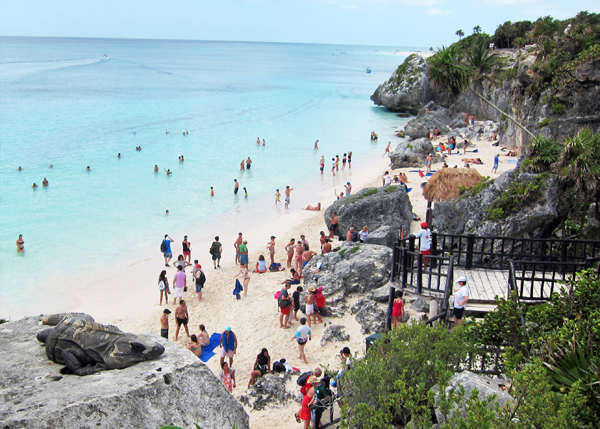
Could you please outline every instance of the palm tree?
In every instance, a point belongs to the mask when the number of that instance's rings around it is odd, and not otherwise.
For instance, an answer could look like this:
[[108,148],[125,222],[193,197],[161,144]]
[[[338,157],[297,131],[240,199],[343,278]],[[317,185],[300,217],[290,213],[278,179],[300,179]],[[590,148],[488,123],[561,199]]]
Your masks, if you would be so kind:
[[455,33],[458,37],[459,35],[459,40],[461,40],[464,35],[464,34],[463,30],[460,29]]
[[565,139],[564,150],[561,157],[555,165],[555,169],[559,171],[561,175],[572,181],[575,185],[576,189],[583,194],[583,212],[581,217],[580,230],[582,234],[589,208],[590,201],[598,201],[598,192],[600,189],[600,158],[598,155],[600,152],[600,134],[594,134],[588,129],[581,129],[574,137]]
[[489,74],[500,59],[499,55],[496,53],[491,53],[487,45],[484,41],[480,41],[479,43],[475,44],[471,50],[467,55],[469,65],[473,71],[472,78],[473,82],[478,82],[485,78],[485,75]]
[[481,26],[478,25],[473,28],[473,32],[474,34],[478,34],[482,32]]
[[456,44],[446,47],[438,48],[437,53],[429,59],[429,73],[430,77],[434,83],[446,89],[453,94],[458,95],[468,86],[469,80],[469,69],[460,63],[459,58],[460,51]]

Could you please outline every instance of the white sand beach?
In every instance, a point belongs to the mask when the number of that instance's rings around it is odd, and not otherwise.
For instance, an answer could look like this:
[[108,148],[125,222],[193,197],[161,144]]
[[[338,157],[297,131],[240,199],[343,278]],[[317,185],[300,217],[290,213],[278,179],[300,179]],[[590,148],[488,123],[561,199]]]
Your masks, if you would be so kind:
[[[237,300],[232,292],[239,269],[234,263],[234,234],[220,236],[224,251],[220,269],[213,269],[208,250],[211,242],[193,243],[192,260],[198,258],[207,276],[202,303],[198,300],[190,278],[191,268],[187,268],[189,291],[185,294],[190,316],[190,333],[199,333],[198,324],[204,324],[209,334],[223,331],[228,324],[237,335],[238,347],[233,366],[236,371],[237,386],[233,394],[238,398],[245,393],[253,363],[261,348],[266,347],[273,361],[286,358],[291,365],[304,371],[326,365],[333,369],[340,368],[339,351],[344,345],[360,355],[364,354],[365,342],[359,325],[351,315],[329,320],[325,317],[325,324],[342,324],[350,336],[350,341],[345,343],[329,343],[322,348],[320,341],[325,325],[312,326],[312,340],[306,346],[308,365],[299,361],[296,342],[292,338],[299,323],[295,322],[293,328],[285,330],[279,327],[277,303],[274,294],[289,275],[289,270],[277,273],[251,274],[247,297]],[[157,241],[156,247],[145,260],[125,267],[118,267],[95,278],[69,279],[85,286],[64,297],[61,307],[92,314],[98,322],[115,324],[125,331],[139,333],[147,331],[160,332],[159,317],[165,308],[176,310],[172,302],[159,306],[158,275],[165,265]],[[257,225],[235,225],[248,241],[251,270],[261,253],[268,259],[267,243],[271,235],[277,236],[275,260],[285,266],[287,257],[283,249],[290,239],[304,233],[314,251],[319,251],[319,230],[327,231],[323,217],[324,209],[334,201],[334,191],[332,187],[316,195],[310,200],[301,201],[292,194],[292,204],[287,213],[283,208],[274,221]],[[288,403],[288,405],[259,412],[249,412],[252,427],[270,428],[297,427],[293,414],[299,409],[299,404]],[[497,174],[491,174],[494,155],[500,151],[489,141],[474,141],[470,147],[478,147],[478,153],[469,155],[481,158],[485,164],[470,166],[485,176],[497,177],[503,171],[514,168],[502,155]],[[354,172],[351,179],[354,191],[367,187],[382,185],[381,178],[384,171],[389,169],[388,157],[372,164],[369,168]],[[390,171],[394,174],[406,172],[412,189],[409,194],[414,212],[424,219],[426,206],[420,187],[422,180],[414,167]],[[207,364],[216,375],[220,369],[218,353]],[[321,202],[323,207],[321,212],[305,211],[300,208]],[[205,235],[208,225],[188,233],[190,237]],[[170,340],[174,341],[176,323],[172,313],[170,323]],[[452,155],[448,163],[461,164],[462,155]],[[173,245],[174,257],[181,252],[181,244],[177,240]],[[183,346],[188,339],[183,330],[177,342]],[[170,282],[176,269],[172,265],[167,270]],[[413,222],[411,230],[418,230],[418,222]],[[442,164],[435,164],[434,169],[441,168]],[[355,295],[351,300],[358,300],[361,296]],[[209,235],[220,235],[217,230]]]

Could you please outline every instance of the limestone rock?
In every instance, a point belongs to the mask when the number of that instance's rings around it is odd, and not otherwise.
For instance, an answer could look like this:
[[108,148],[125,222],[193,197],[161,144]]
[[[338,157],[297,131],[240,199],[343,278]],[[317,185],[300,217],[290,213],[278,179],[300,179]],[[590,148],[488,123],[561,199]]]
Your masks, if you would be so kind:
[[418,312],[409,317],[407,323],[410,324],[420,323],[428,320],[427,313]]
[[[421,167],[425,166],[425,162],[427,155],[431,154],[435,155],[435,150],[430,140],[425,137],[410,141],[411,142],[402,142],[390,153],[391,165],[393,169],[409,167]],[[442,158],[438,156],[438,163]]]
[[0,335],[0,428],[126,428],[157,427],[168,424],[190,428],[195,422],[204,428],[231,428],[235,424],[240,428],[249,428],[249,418],[242,406],[206,366],[189,351],[151,332],[143,333],[165,347],[165,353],[157,360],[142,362],[121,370],[112,370],[84,377],[73,375],[62,375],[58,372],[62,366],[48,360],[43,345],[37,341],[36,334],[48,327],[40,325],[42,317],[31,317],[2,325]]
[[437,127],[442,134],[449,133],[451,130],[449,126],[455,118],[448,109],[431,102],[425,105],[414,119],[407,123],[406,128],[406,134],[413,139],[426,138],[429,131]]
[[415,302],[411,304],[411,309],[412,309],[417,312],[425,312],[425,313],[429,312],[429,303],[423,299],[422,298],[418,298]]
[[[318,287],[323,286],[323,293],[326,299],[325,310],[334,313],[341,308],[349,294],[358,292],[365,293],[382,286],[389,281],[392,251],[389,247],[367,244],[343,243],[339,252],[334,252],[321,256],[315,256],[306,266],[303,271],[304,275],[304,289],[307,290],[309,286]],[[312,271],[320,267],[316,273]],[[332,315],[326,312],[326,316]]]
[[409,225],[412,221],[412,206],[405,190],[398,186],[390,186],[379,188],[366,188],[350,196],[334,202],[324,213],[325,222],[330,228],[330,219],[334,210],[338,215],[339,238],[345,241],[346,233],[350,227],[354,227],[356,232],[360,231],[364,226],[368,226],[370,231],[374,231],[383,226],[388,226],[397,234],[401,225]]
[[372,291],[370,298],[377,302],[387,303],[389,300],[390,287],[390,283],[389,282],[383,286]]
[[376,303],[369,299],[364,299],[352,306],[351,311],[352,314],[356,314],[356,319],[361,325],[361,332],[364,334],[372,334],[381,331],[385,326],[385,312]]
[[369,233],[365,240],[365,243],[370,244],[376,244],[386,246],[392,248],[394,244],[398,237],[398,230],[394,229],[393,227],[384,225]]
[[405,60],[385,83],[379,86],[371,97],[375,104],[384,106],[393,111],[406,111],[416,114],[422,105],[425,98],[426,90],[426,78],[425,71],[427,64],[426,59],[422,56],[416,53],[408,56]]
[[287,404],[288,400],[297,401],[296,394],[291,392],[285,385],[291,385],[294,378],[290,373],[269,373],[257,379],[254,385],[248,389],[247,394],[240,396],[240,402],[252,408],[252,410],[262,410],[267,407],[274,406],[278,407]]
[[[473,390],[477,389],[479,393],[479,398],[483,400],[489,396],[496,395],[495,402],[497,402],[502,406],[513,399],[501,386],[506,385],[507,381],[500,379],[494,379],[487,377],[478,375],[468,371],[464,371],[453,376],[450,381],[446,393],[448,394],[451,389],[456,389],[459,385],[463,386],[465,393],[465,397],[468,398]],[[435,413],[439,424],[444,424],[446,419],[436,406]],[[432,389],[436,392],[436,403],[439,396],[439,388],[435,385]],[[462,415],[467,415],[461,408],[458,412]],[[457,412],[456,406],[450,415]]]
[[338,342],[342,342],[349,341],[350,335],[345,332],[345,327],[341,325],[332,325],[326,328],[321,339],[321,346],[324,346],[327,342],[331,342],[333,341]]

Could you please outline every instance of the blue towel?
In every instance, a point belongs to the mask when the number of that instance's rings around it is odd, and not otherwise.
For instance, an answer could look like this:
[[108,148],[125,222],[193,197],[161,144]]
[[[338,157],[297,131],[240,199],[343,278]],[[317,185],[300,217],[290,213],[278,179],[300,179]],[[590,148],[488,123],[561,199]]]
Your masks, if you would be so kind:
[[411,191],[413,189],[411,188],[407,188],[406,191],[407,193]]
[[240,292],[244,291],[243,290],[243,287],[239,280],[237,278],[236,281],[235,287],[233,291],[233,295],[234,295],[239,299]]
[[431,172],[430,173],[426,173],[425,176],[431,176],[435,173]]
[[409,172],[413,173],[417,173],[420,171],[418,170],[409,170]]
[[206,362],[216,354],[213,350],[218,347],[220,340],[220,334],[218,333],[213,333],[210,337],[209,339],[210,341],[209,345],[202,347],[202,354],[200,358],[203,362]]

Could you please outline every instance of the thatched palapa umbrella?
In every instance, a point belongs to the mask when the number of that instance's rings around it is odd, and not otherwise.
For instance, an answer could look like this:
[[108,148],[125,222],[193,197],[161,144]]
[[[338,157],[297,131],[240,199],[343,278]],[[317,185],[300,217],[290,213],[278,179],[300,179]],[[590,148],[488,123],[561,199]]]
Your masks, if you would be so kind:
[[482,176],[475,169],[463,168],[443,168],[431,177],[425,186],[423,192],[424,197],[430,202],[442,201],[459,197],[459,187],[464,186],[467,190],[483,180]]

